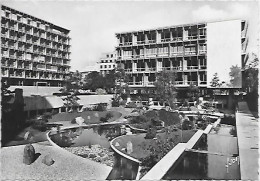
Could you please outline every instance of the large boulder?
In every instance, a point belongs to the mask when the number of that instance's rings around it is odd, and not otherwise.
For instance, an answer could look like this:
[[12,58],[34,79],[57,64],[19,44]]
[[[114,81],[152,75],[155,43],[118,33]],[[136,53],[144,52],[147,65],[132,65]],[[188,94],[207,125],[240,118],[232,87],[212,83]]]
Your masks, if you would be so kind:
[[54,165],[54,161],[55,162],[51,156],[52,155],[47,154],[49,155],[47,155],[43,158],[42,163],[43,163],[48,166],[52,165],[53,163]]
[[34,147],[30,144],[27,144],[24,149],[23,162],[25,164],[29,165],[35,161],[35,151]]

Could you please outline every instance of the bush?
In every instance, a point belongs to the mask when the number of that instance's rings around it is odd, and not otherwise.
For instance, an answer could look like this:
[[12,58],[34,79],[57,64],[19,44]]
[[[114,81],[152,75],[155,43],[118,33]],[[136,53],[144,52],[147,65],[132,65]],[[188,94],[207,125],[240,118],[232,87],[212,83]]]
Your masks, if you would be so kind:
[[132,118],[130,121],[131,124],[136,124],[148,122],[150,120],[148,118],[142,115],[141,116],[137,116]]
[[103,122],[107,122],[109,120],[105,117],[100,117],[100,121]]
[[71,124],[76,124],[76,118],[75,118],[71,120]]
[[93,111],[106,111],[107,105],[106,103],[99,103],[98,105],[94,107]]
[[151,126],[150,126],[146,134],[145,139],[151,139],[155,138],[156,134],[156,128]]
[[47,126],[45,121],[43,120],[35,120],[35,121],[32,126],[32,128],[36,129],[42,132],[45,132],[47,130]]
[[107,120],[108,120],[113,117],[113,114],[110,112],[108,112],[105,117]]
[[129,102],[126,106],[126,108],[137,108],[137,106],[135,102]]
[[112,107],[119,107],[120,104],[119,101],[115,100],[112,100]]

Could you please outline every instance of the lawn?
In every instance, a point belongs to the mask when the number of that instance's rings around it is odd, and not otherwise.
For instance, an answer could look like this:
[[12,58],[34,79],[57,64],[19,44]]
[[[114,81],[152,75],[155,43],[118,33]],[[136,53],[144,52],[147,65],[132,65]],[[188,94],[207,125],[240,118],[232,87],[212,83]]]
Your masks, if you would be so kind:
[[[130,156],[139,160],[147,156],[150,152],[150,151],[146,149],[150,147],[148,146],[152,146],[156,145],[156,140],[154,139],[146,139],[144,138],[146,134],[144,132],[143,134],[131,135],[127,135],[116,139],[113,143],[113,144],[117,149],[126,154]],[[196,131],[192,130],[183,130],[182,133],[183,137],[182,139],[183,141],[182,142],[188,142],[189,139],[194,135]],[[175,141],[176,145],[181,142],[181,134],[181,130],[176,130],[178,131],[171,132],[168,137],[173,138]],[[131,141],[133,146],[133,151],[131,154],[127,154],[126,149],[124,152],[124,148],[127,148],[127,142],[128,142]],[[164,140],[166,135],[165,131],[164,133],[157,133],[157,140]],[[116,146],[116,142],[120,143],[119,144],[119,146]],[[159,139],[158,137],[159,135]]]

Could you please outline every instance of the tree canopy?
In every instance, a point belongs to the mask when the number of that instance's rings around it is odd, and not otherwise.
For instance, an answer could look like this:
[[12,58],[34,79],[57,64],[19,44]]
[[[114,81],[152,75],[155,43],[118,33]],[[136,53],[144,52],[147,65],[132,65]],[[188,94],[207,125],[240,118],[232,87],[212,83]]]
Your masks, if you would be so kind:
[[168,103],[168,106],[169,104],[171,108],[174,108],[174,104],[173,103],[176,97],[177,92],[176,91],[175,85],[176,73],[175,71],[171,71],[165,70],[157,74],[157,79],[155,82],[155,87],[157,99],[164,102]]

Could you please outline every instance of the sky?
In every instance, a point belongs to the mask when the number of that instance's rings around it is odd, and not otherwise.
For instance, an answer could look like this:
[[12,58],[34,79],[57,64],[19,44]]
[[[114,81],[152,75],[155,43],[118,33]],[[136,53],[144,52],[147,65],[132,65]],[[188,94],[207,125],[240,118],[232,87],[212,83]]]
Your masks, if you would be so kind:
[[259,55],[258,49],[259,35],[259,5],[257,1],[167,1],[91,1],[69,0],[65,1],[55,0],[35,0],[31,1],[27,0],[0,0],[2,4],[39,18],[43,19],[52,23],[70,30],[71,44],[71,70],[74,71],[76,70],[83,71],[89,66],[95,65],[99,60],[103,53],[114,51],[117,44],[115,33],[161,27],[168,26],[201,22],[210,22],[234,19],[241,19],[248,20],[249,24],[248,34],[249,40],[248,51],[257,53]]

